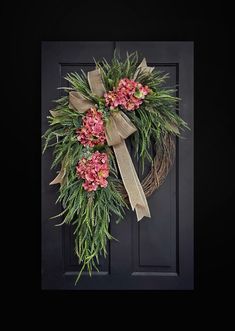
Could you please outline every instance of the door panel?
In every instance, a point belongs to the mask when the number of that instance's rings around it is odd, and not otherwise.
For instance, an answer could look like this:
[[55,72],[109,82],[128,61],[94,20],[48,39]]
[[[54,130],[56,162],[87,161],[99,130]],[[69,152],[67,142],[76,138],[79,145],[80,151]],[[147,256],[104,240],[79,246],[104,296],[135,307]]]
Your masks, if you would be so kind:
[[[176,93],[182,100],[179,104],[179,113],[190,126],[191,130],[183,134],[184,138],[176,140],[176,160],[165,182],[148,200],[151,213],[151,219],[145,218],[137,224],[135,212],[127,210],[125,220],[117,225],[114,218],[111,222],[110,227],[111,234],[119,240],[108,242],[108,258],[100,260],[100,272],[94,272],[91,279],[86,273],[75,288],[74,283],[76,275],[80,269],[74,254],[73,230],[71,226],[54,227],[55,222],[47,219],[60,211],[60,206],[55,205],[57,187],[47,185],[56,173],[50,172],[51,152],[47,151],[42,160],[42,288],[51,288],[80,290],[91,289],[193,289],[193,283],[193,43],[188,42],[44,42],[42,46],[42,131],[46,131],[48,110],[52,108],[51,100],[58,98],[62,90],[56,90],[56,87],[69,85],[63,77],[69,72],[84,70],[85,72],[94,69],[93,56],[98,60],[104,57],[108,60],[112,58],[114,47],[118,49],[122,56],[136,50],[146,58],[149,65],[170,73],[170,78],[167,82],[168,87],[179,86]],[[139,177],[143,177],[140,172],[139,165],[134,161]]]
[[[165,184],[152,194],[148,201],[151,212],[151,219],[146,219],[144,226],[141,222],[133,225],[133,232],[134,246],[133,250],[135,253],[135,271],[148,272],[176,272],[177,245],[176,244],[176,165],[175,162],[166,179]],[[178,68],[177,64],[160,64],[157,62],[148,62],[149,65],[157,68],[164,73],[169,73],[170,76],[166,84],[169,88],[174,88],[178,85],[177,76],[177,72]],[[140,178],[142,178],[140,168],[138,174]],[[174,94],[178,96],[178,91]],[[176,154],[178,152],[176,147]]]

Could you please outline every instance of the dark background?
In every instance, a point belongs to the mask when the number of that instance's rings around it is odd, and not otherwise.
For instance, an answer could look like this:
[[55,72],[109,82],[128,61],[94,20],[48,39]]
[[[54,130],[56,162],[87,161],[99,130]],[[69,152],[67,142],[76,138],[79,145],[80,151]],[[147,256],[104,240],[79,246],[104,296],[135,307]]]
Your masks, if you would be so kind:
[[[13,252],[17,274],[18,283],[23,291],[29,290],[30,295],[34,294],[48,300],[49,306],[51,297],[64,295],[67,299],[74,297],[75,293],[68,297],[66,292],[40,291],[40,162],[41,154],[40,123],[40,82],[41,40],[117,40],[194,41],[195,49],[195,256],[195,290],[186,292],[148,293],[149,297],[162,305],[168,305],[170,297],[176,303],[179,297],[187,302],[191,299],[203,302],[211,302],[220,295],[231,294],[234,282],[232,278],[234,233],[232,229],[234,216],[229,214],[232,194],[233,162],[231,162],[233,133],[232,132],[232,118],[234,110],[233,93],[231,89],[231,60],[229,59],[231,39],[231,27],[229,19],[229,9],[215,4],[207,8],[205,3],[194,6],[190,1],[181,7],[178,2],[166,4],[165,9],[156,1],[154,7],[145,3],[125,5],[118,2],[113,10],[111,2],[85,5],[68,3],[64,6],[58,3],[52,7],[34,4],[32,9],[23,4],[17,9],[14,5],[10,10],[2,12],[1,27],[4,43],[4,54],[7,58],[13,56],[10,63],[13,69],[13,73],[8,84],[8,91],[17,92],[19,106],[13,108],[10,113],[16,128],[11,130],[12,144],[19,146],[14,149],[14,159],[9,168],[11,173],[17,172],[17,203],[20,207],[14,205],[12,211],[14,223],[24,232],[24,239],[17,234],[17,249],[20,254],[18,259]],[[94,300],[94,293],[75,294],[83,300]],[[9,32],[3,22],[4,16],[8,18]],[[122,298],[123,293],[117,293],[118,298]],[[8,104],[12,104],[12,92]],[[134,292],[135,298],[141,294]],[[20,218],[18,207],[21,211]]]

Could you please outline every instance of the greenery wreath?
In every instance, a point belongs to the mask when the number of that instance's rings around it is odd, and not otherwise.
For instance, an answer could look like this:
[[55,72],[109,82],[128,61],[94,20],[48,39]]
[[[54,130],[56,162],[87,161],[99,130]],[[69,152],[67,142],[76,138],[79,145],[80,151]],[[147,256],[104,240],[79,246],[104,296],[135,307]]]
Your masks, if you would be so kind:
[[[91,276],[92,269],[98,269],[100,255],[107,255],[106,245],[108,240],[114,239],[109,232],[109,226],[111,214],[115,214],[118,222],[124,218],[125,208],[130,206],[136,210],[138,221],[145,216],[150,217],[146,197],[150,196],[163,182],[173,162],[175,149],[174,136],[180,136],[180,130],[189,127],[177,114],[176,109],[179,99],[173,95],[177,89],[164,88],[164,83],[169,76],[152,67],[148,67],[145,59],[139,64],[137,52],[127,55],[125,61],[121,61],[120,57],[115,53],[110,64],[104,59],[100,62],[95,62],[96,69],[86,74],[82,71],[80,76],[77,72],[66,75],[65,79],[70,83],[70,87],[62,87],[67,95],[56,101],[56,105],[48,117],[50,126],[43,136],[45,140],[43,152],[49,147],[54,147],[54,160],[51,167],[62,166],[57,176],[50,184],[60,184],[58,202],[62,203],[63,211],[52,218],[63,216],[63,222],[57,225],[74,224],[75,250],[78,260],[82,265],[77,281],[80,277],[85,267]],[[147,162],[151,164],[151,170],[140,184],[125,143],[127,136],[135,151],[134,156],[141,165],[143,172]],[[154,156],[150,151],[154,147]]]

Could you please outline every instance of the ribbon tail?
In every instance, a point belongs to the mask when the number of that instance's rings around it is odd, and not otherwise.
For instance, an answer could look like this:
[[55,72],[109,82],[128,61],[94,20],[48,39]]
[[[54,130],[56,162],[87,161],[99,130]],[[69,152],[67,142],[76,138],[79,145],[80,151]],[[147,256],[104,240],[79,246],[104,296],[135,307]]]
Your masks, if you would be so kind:
[[50,185],[60,184],[62,183],[65,172],[65,171],[61,169],[57,176],[54,178],[55,179],[48,184]]
[[140,66],[138,66],[133,78],[135,80],[137,77],[140,72],[141,74],[141,71],[147,73],[151,73],[154,69],[154,67],[151,67],[147,66],[147,63],[145,58],[143,58],[142,62],[138,65]]
[[145,194],[144,195],[143,189],[140,182],[135,170],[133,163],[132,164],[132,171],[134,178],[135,176],[136,187],[138,187],[138,189],[140,196],[139,201],[140,199],[141,203],[136,203],[135,208],[137,216],[137,220],[139,221],[140,220],[145,216],[150,218],[151,217],[150,212]]
[[61,166],[61,168],[58,174],[54,179],[54,180],[49,183],[49,185],[62,184],[64,178],[66,173],[66,168],[64,166],[65,160],[63,160]]
[[114,152],[116,157],[122,180],[127,192],[132,209],[132,210],[136,209],[137,219],[139,222],[144,216],[151,217],[147,201],[141,185],[137,175],[132,161],[126,145],[125,140],[121,139],[121,143],[113,146]]

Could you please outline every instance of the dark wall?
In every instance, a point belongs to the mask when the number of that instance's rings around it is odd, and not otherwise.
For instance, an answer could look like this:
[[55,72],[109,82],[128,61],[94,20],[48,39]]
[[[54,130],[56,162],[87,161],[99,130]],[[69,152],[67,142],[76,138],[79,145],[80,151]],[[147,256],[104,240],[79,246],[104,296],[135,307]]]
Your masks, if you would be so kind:
[[[196,254],[195,258],[196,278],[196,285],[199,293],[204,293],[209,290],[217,293],[231,288],[231,273],[234,232],[230,230],[233,218],[229,213],[229,202],[232,196],[231,181],[230,177],[233,172],[231,158],[232,129],[228,130],[233,113],[231,93],[229,47],[232,39],[230,33],[229,9],[218,4],[208,8],[200,5],[196,9],[191,2],[181,8],[176,1],[174,6],[167,5],[164,10],[157,2],[155,8],[141,6],[141,14],[133,19],[133,3],[127,14],[122,6],[118,12],[107,12],[109,6],[96,5],[86,9],[83,5],[63,6],[59,3],[52,8],[36,4],[29,10],[28,6],[21,4],[20,8],[11,8],[11,16],[8,22],[12,27],[10,35],[6,36],[6,27],[1,19],[5,54],[13,57],[11,63],[18,77],[17,91],[21,97],[27,95],[20,113],[16,107],[10,113],[14,114],[16,129],[23,128],[27,135],[18,135],[17,140],[27,157],[23,158],[20,149],[15,149],[14,160],[20,160],[17,165],[20,174],[19,183],[24,186],[26,191],[24,195],[20,194],[22,201],[21,206],[27,204],[26,238],[30,242],[20,241],[22,253],[31,254],[27,247],[34,247],[40,253],[40,172],[39,166],[40,162],[40,55],[41,40],[188,40],[192,40],[195,44],[195,228]],[[33,254],[33,262],[40,264],[40,254]],[[12,163],[9,170],[13,173],[15,169],[15,163]],[[6,15],[7,11],[2,10],[2,18]],[[29,284],[33,283],[32,278],[28,278]],[[12,50],[8,54],[8,45]],[[11,83],[9,89],[16,86]],[[121,23],[118,17],[119,12],[121,16]],[[26,179],[29,174],[31,179]]]

